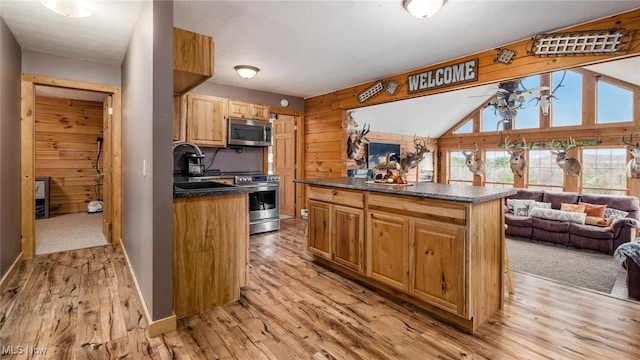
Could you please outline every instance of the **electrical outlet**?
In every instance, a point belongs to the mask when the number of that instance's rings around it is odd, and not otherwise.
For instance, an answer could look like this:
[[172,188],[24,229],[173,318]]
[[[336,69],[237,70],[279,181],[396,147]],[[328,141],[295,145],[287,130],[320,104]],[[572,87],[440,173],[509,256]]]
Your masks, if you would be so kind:
[[308,210],[306,209],[301,209],[300,214],[301,212],[301,217],[306,218],[308,217]]

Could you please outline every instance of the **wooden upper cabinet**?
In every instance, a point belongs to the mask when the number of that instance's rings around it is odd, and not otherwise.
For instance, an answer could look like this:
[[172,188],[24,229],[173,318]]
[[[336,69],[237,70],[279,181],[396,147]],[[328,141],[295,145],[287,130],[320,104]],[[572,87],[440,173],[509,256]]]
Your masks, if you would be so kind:
[[174,28],[173,35],[173,53],[174,73],[173,90],[175,94],[183,94],[187,92],[208,79],[214,75],[214,43],[212,37],[199,34],[179,28]]
[[265,105],[257,104],[250,104],[250,109],[249,107],[250,114],[250,118],[255,119],[268,121],[269,119],[269,106]]
[[228,100],[224,98],[194,94],[187,94],[187,101],[186,140],[202,146],[219,147],[223,147],[227,145],[227,128]]
[[237,100],[229,100],[229,116],[232,117],[269,121],[269,106],[260,104],[254,104],[241,101]]

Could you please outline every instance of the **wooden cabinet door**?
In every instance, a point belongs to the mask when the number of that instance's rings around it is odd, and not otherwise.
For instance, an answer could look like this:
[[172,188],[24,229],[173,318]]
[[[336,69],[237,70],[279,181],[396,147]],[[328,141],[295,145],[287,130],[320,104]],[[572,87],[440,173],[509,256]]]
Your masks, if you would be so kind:
[[249,117],[253,119],[262,120],[268,121],[270,113],[269,112],[269,106],[260,104],[250,104],[249,111]]
[[464,246],[465,238],[464,230],[439,223],[437,224],[422,222],[414,220],[410,237],[413,241],[412,245],[413,267],[411,271],[411,288],[413,296],[446,310],[462,315],[466,315],[464,278],[465,266]]
[[229,117],[246,118],[250,118],[250,104],[248,103],[236,100],[229,100]]
[[331,261],[332,253],[330,231],[332,225],[331,222],[331,213],[330,204],[313,200],[309,200],[308,238],[308,250],[314,254]]
[[222,147],[226,146],[227,138],[227,126],[228,100],[223,98],[193,94],[189,94],[187,101],[187,140],[203,146]]
[[352,269],[360,273],[364,273],[363,249],[364,243],[364,210],[337,205],[333,205],[332,216],[333,224],[332,228],[333,230],[332,237],[334,253],[333,260],[337,263]]
[[379,281],[394,288],[407,292],[409,291],[409,280],[408,271],[409,249],[408,239],[409,231],[409,223],[408,219],[399,215],[388,214],[374,211],[369,211],[367,220],[366,246],[366,275],[371,278]]

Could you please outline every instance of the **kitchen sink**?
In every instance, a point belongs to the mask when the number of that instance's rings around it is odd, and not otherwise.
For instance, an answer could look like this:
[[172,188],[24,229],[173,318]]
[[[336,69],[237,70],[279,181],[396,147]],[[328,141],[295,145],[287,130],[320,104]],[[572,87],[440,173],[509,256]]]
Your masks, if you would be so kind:
[[212,181],[204,181],[200,182],[186,182],[174,183],[174,187],[176,191],[190,191],[197,190],[208,191],[218,189],[223,189],[234,188],[237,186],[228,184]]

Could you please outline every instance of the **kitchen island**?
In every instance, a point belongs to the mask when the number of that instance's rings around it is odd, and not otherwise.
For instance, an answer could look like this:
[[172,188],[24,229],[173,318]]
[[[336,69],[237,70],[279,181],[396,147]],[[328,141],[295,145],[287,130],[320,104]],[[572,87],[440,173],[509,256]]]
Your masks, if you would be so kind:
[[504,211],[503,198],[516,193],[513,189],[422,183],[395,185],[372,183],[356,177],[295,180],[308,185],[307,193],[309,214],[307,248],[314,256],[315,260],[343,274],[424,309],[442,319],[468,331],[474,330],[503,306]]
[[174,313],[179,318],[198,313],[238,300],[240,295],[240,287],[247,285],[249,225],[248,214],[248,189],[216,182],[194,183],[196,187],[191,186],[187,183],[174,183],[173,220],[173,232],[174,260],[173,265]]

